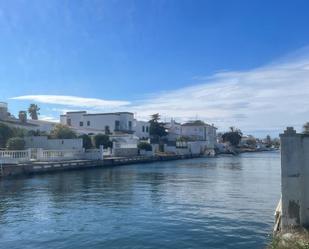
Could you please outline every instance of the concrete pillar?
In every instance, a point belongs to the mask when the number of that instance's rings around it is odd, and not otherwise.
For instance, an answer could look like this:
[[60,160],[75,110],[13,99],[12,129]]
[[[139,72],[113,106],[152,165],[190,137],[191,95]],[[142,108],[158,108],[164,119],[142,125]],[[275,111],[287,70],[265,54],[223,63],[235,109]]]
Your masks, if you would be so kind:
[[100,145],[99,149],[100,151],[100,160],[103,160],[104,158],[104,149],[103,145]]
[[43,158],[43,149],[42,148],[38,148],[37,151],[37,160],[42,160]]
[[309,162],[309,157],[304,155],[309,153],[309,147],[304,146],[303,141],[305,134],[297,134],[293,127],[288,127],[284,133],[280,135],[281,143],[281,170],[282,182],[281,186],[282,190],[282,208],[281,227],[282,231],[286,231],[293,227],[309,225],[309,209],[306,207],[309,200],[307,197],[308,193],[306,191],[306,184],[309,180],[309,170],[306,161]]
[[31,158],[31,148],[29,148],[28,150],[27,148],[28,154],[28,159],[30,162]]

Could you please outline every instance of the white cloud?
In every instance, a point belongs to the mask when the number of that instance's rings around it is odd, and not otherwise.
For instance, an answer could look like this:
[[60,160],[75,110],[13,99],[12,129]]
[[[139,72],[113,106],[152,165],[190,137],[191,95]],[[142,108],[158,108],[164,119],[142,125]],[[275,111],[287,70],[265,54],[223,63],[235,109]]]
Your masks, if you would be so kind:
[[211,123],[214,123],[222,129],[226,129],[230,126],[236,126],[247,132],[258,133],[281,133],[285,126],[292,125],[300,129],[302,125],[309,120],[309,59],[303,58],[299,60],[295,59],[289,62],[283,62],[269,65],[252,70],[241,72],[220,72],[206,79],[204,83],[191,86],[166,93],[160,94],[156,97],[144,100],[145,101],[131,108],[142,118],[148,118],[150,114],[158,112],[164,117],[168,118],[173,117],[181,121],[198,117]]
[[131,103],[127,101],[110,100],[106,100],[94,98],[87,98],[74,96],[56,95],[26,95],[24,96],[20,96],[11,98],[11,99],[22,100],[28,100],[37,102],[42,103],[60,105],[70,106],[81,107],[98,109],[111,108],[119,107],[128,105]]
[[248,133],[264,135],[268,133],[277,134],[290,125],[300,129],[303,124],[309,120],[309,56],[302,54],[296,58],[286,57],[277,62],[258,68],[242,72],[232,71],[222,71],[209,77],[199,77],[203,82],[198,84],[168,92],[153,94],[132,103],[125,101],[109,101],[105,100],[70,96],[36,95],[16,97],[12,99],[28,100],[51,104],[63,105],[67,109],[87,109],[91,111],[130,111],[136,113],[139,119],[148,119],[151,114],[159,112],[164,119],[176,118],[179,122],[197,118],[204,120],[209,123],[213,123],[221,129],[226,129],[230,126],[236,126]]
[[58,119],[52,116],[42,115],[40,115],[39,118],[40,120],[54,122],[59,122],[59,117]]

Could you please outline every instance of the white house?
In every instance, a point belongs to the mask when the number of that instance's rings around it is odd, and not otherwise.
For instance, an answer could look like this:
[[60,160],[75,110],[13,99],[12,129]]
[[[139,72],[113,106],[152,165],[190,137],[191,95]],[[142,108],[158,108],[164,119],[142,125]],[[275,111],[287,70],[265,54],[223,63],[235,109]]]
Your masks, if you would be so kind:
[[168,139],[168,141],[174,141],[181,136],[181,124],[176,122],[174,119],[171,119],[171,122],[165,124],[165,127],[168,133],[167,137]]
[[140,138],[149,138],[149,123],[142,121],[138,121],[134,118],[134,114],[130,112],[99,113],[89,114],[85,111],[78,111],[76,112],[68,112],[65,114],[60,116],[60,121],[62,125],[67,125],[78,133],[93,134],[103,133],[116,135],[119,134],[134,134]]
[[185,137],[187,137],[191,140],[198,140],[203,141],[201,140],[206,140],[214,142],[216,141],[216,130],[217,128],[212,125],[207,124],[202,121],[198,120],[194,121],[192,121],[185,123],[181,125],[181,135]]
[[133,113],[127,112],[103,113],[88,114],[86,111],[80,111],[76,112],[68,112],[65,114],[60,116],[60,120],[61,124],[66,125],[72,128],[79,129],[87,131],[87,130],[91,131],[92,130],[99,131],[106,134],[125,133],[133,133],[133,127],[134,117]]
[[216,143],[216,129],[217,129],[214,125],[210,125],[199,120],[187,122],[188,123],[180,124],[174,121],[176,120],[171,120],[171,122],[166,124],[165,126],[168,132],[168,136],[167,137],[169,141],[176,141],[178,138],[183,137],[187,139],[185,140],[192,141],[204,141],[205,146],[210,149],[213,149]]
[[134,123],[133,127],[135,136],[139,137],[141,139],[149,139],[150,123],[146,121],[139,121],[135,120]]

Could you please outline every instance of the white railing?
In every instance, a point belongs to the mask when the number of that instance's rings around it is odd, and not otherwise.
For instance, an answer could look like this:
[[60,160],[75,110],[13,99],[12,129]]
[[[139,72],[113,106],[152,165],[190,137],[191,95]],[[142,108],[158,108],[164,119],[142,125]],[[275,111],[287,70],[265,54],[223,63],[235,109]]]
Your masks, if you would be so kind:
[[40,161],[53,161],[70,160],[74,160],[83,159],[83,155],[85,154],[83,150],[46,150],[38,149],[38,153],[37,160]]
[[29,149],[27,150],[18,150],[0,151],[0,163],[3,164],[16,164],[24,162],[30,161],[31,157],[31,150]]
[[40,148],[35,149],[21,150],[11,151],[13,150],[8,150],[0,151],[0,164],[17,164],[25,162],[34,161],[54,161],[75,160],[79,160],[83,159],[90,160],[103,160],[104,155],[109,156],[111,155],[111,149],[104,150],[102,146],[98,149],[80,150],[44,150]]

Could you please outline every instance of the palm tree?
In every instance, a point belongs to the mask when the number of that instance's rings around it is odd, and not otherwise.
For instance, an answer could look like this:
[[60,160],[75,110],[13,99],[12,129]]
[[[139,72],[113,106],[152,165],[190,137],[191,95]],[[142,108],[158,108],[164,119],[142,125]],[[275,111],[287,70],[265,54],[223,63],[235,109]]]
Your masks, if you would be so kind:
[[38,115],[40,115],[39,110],[41,109],[35,104],[30,104],[29,109],[28,107],[28,112],[32,119],[33,120],[38,120]]

